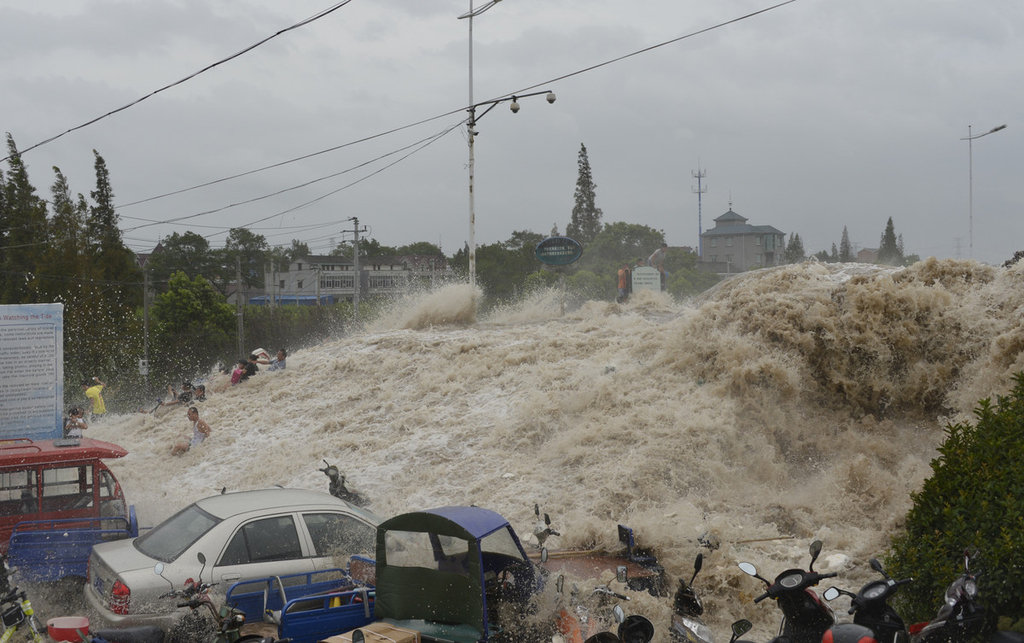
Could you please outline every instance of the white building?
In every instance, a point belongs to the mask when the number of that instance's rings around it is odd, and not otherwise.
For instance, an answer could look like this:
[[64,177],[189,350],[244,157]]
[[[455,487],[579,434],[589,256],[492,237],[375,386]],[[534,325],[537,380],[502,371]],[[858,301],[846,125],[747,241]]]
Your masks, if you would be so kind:
[[[267,280],[267,297],[272,296],[276,303],[329,303],[342,300],[353,301],[357,281],[354,262],[351,257],[312,255],[300,258],[290,264],[288,272],[277,272]],[[446,258],[442,255],[404,255],[394,256],[360,257],[360,298],[403,293],[415,284],[432,284],[450,274]],[[263,303],[252,299],[261,299],[264,303],[268,297],[250,299],[250,303]]]

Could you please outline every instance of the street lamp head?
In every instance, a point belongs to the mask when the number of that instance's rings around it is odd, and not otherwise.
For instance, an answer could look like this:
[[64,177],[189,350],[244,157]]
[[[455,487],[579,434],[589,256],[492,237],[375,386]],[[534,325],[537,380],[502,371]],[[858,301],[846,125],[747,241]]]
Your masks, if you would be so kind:
[[516,114],[520,110],[520,106],[515,97],[513,97],[513,99],[510,105],[510,109],[512,113]]
[[548,92],[546,96],[546,99],[549,104],[553,104],[554,103],[556,99],[556,95],[552,92]]
[[990,132],[996,132],[1004,129],[1008,126],[1005,123],[1001,125],[993,128]]

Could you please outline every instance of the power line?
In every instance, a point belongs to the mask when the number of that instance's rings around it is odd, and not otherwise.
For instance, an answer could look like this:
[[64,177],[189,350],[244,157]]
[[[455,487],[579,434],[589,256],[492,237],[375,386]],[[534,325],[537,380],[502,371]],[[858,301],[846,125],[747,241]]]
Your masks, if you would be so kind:
[[[271,35],[229,56],[211,64],[179,80],[159,88],[127,104],[42,141],[20,151],[16,152],[18,156],[54,141],[72,132],[86,127],[129,108],[159,93],[188,81],[199,75],[248,52],[285,33],[311,23],[341,8],[353,0],[343,0],[331,7]],[[12,154],[0,159],[0,162],[11,160]]]
[[[468,110],[469,106],[455,109],[411,123],[328,148],[269,165],[184,188],[145,198],[117,206],[118,209],[132,206],[202,188],[276,168],[381,137],[430,122]],[[499,98],[517,94],[578,75],[690,38],[718,29],[797,1],[787,0],[778,4],[665,41],[555,78],[538,83],[526,88],[503,94]]]
[[[430,136],[367,161],[338,172],[321,177],[267,194],[213,209],[193,214],[160,221],[155,221],[125,229],[124,232],[132,232],[139,229],[156,225],[179,222],[200,216],[217,213],[225,210],[259,201],[310,185],[351,172],[375,162],[424,143],[428,144],[440,138],[462,124],[460,121],[455,125],[444,130],[440,133]],[[406,155],[399,160],[409,157]]]

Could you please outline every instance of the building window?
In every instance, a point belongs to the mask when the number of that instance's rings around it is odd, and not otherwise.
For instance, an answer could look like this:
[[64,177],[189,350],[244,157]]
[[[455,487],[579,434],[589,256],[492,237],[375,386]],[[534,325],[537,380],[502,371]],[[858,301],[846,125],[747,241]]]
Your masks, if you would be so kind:
[[297,283],[297,288],[298,290],[302,290],[303,288],[303,280],[298,280]]
[[732,247],[733,243],[733,238],[731,237],[726,237],[725,241],[725,245],[728,247]]
[[283,291],[285,288],[285,279],[284,281],[283,279],[279,281],[279,289]]
[[712,238],[711,241],[711,247],[717,247],[718,243],[718,239],[716,238]]
[[761,244],[761,237],[757,236],[759,237],[755,237],[755,244],[756,246],[760,246]]
[[297,270],[300,271],[303,269],[303,265],[300,261],[298,264],[297,262]]

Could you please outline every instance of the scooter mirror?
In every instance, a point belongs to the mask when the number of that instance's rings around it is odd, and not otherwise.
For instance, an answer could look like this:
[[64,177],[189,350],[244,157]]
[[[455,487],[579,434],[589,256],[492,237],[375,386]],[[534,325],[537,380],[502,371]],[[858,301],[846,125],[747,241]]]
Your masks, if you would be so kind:
[[545,563],[547,562],[549,557],[549,553],[546,547],[544,547],[543,549],[542,547],[540,559],[541,563]]
[[822,548],[822,541],[816,540],[811,543],[810,548],[810,552],[812,559],[812,561],[816,560],[820,553]]
[[621,565],[616,567],[616,578],[617,582],[625,584],[628,580],[628,570],[626,566]]
[[823,597],[828,601],[834,600],[840,596],[840,591],[833,586],[825,590]]
[[748,562],[740,562],[738,565],[741,570],[745,573],[753,577],[757,577],[757,572],[756,567],[752,564]]
[[735,621],[732,625],[732,636],[731,643],[748,632],[752,629],[752,622],[746,619],[742,619]]
[[702,553],[698,553],[695,559],[694,564],[694,569],[695,573],[700,571],[702,567],[703,556]]
[[154,567],[154,573],[159,576],[161,576],[164,569],[164,567],[163,563],[157,563]]
[[205,555],[201,552],[197,552],[197,558],[198,562],[202,565],[206,565],[206,559]]
[[615,605],[613,609],[613,615],[615,622],[621,624],[625,619],[625,615],[622,609],[619,605]]

